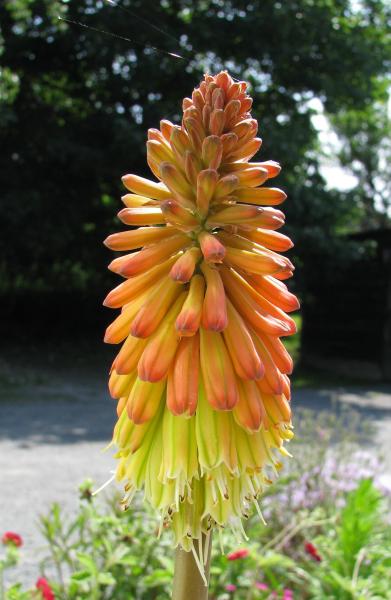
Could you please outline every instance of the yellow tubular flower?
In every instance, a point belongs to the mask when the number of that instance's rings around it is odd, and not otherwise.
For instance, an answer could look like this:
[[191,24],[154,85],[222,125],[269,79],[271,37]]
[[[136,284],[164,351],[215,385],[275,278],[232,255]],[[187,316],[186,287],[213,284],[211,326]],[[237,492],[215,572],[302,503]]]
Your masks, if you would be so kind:
[[144,490],[145,497],[161,514],[163,527],[171,526],[176,544],[195,553],[195,541],[215,527],[231,526],[237,534],[242,532],[241,518],[247,518],[252,504],[258,508],[258,499],[281,465],[279,455],[288,455],[283,444],[292,437],[289,376],[293,363],[279,338],[295,333],[295,321],[285,313],[298,309],[298,301],[282,281],[293,274],[293,264],[279,253],[293,247],[288,237],[276,231],[284,224],[284,214],[277,208],[287,197],[279,188],[262,185],[281,171],[275,161],[249,162],[261,145],[256,122],[249,113],[252,104],[244,82],[234,82],[226,71],[214,76],[206,75],[199,87],[183,103],[183,119],[180,127],[162,119],[159,128],[148,131],[147,161],[158,182],[130,174],[122,178],[128,192],[122,199],[126,207],[118,215],[123,223],[138,228],[110,235],[104,243],[112,250],[131,252],[113,260],[108,268],[126,278],[107,297],[104,305],[123,310],[106,331],[105,342],[124,343],[112,366],[109,384],[111,395],[118,400],[118,420],[112,437],[118,448],[117,480],[124,482],[125,492],[123,503],[126,507],[137,490]]

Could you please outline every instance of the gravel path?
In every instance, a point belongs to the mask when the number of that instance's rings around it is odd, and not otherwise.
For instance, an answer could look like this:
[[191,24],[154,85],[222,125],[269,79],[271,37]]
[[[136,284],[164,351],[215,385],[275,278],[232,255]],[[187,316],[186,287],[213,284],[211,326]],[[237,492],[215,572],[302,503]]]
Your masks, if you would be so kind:
[[[19,533],[24,537],[23,560],[14,574],[27,585],[32,585],[37,577],[37,559],[42,541],[37,528],[37,516],[45,513],[53,502],[60,502],[66,513],[75,511],[78,503],[77,486],[87,478],[91,478],[99,485],[107,480],[114,465],[110,451],[101,453],[110,437],[115,417],[115,405],[106,392],[106,385],[103,379],[97,379],[91,373],[82,375],[70,370],[63,374],[47,378],[42,382],[24,383],[20,385],[5,385],[0,390],[0,531],[11,530]],[[339,402],[353,405],[376,424],[375,442],[383,448],[384,454],[391,457],[391,386],[371,389],[312,390],[308,389],[296,390],[293,399],[294,405],[307,407],[317,410],[335,410]],[[391,459],[386,469],[391,474]]]
[[52,502],[59,502],[66,513],[75,511],[78,504],[77,488],[85,479],[90,478],[100,484],[108,479],[114,463],[110,451],[103,453],[102,449],[106,446],[110,438],[115,416],[115,405],[106,393],[106,386],[103,380],[80,382],[75,385],[63,378],[39,385],[17,386],[12,389],[7,388],[0,399],[0,532],[7,530],[19,532],[24,538],[23,561],[18,569],[12,570],[13,575],[19,574],[27,585],[31,585],[37,578],[37,558],[42,539],[37,527],[39,514],[46,514]]

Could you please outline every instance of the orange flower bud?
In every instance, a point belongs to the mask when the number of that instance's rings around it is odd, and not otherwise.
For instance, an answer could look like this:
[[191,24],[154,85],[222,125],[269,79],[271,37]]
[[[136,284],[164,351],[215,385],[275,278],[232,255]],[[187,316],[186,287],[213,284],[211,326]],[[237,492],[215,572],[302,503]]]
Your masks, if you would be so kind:
[[167,392],[167,405],[170,411],[175,415],[183,415],[192,416],[195,412],[197,406],[198,398],[199,360],[199,336],[198,334],[191,337],[182,339],[179,344],[174,361],[168,375]]
[[156,244],[143,249],[138,252],[115,259],[109,264],[109,269],[126,277],[137,275],[155,266],[157,262],[161,262],[166,260],[173,254],[183,248],[185,242],[189,242],[187,237],[180,235],[176,235]]
[[174,127],[171,133],[170,139],[170,143],[175,155],[177,159],[181,160],[186,152],[191,150],[191,145],[188,137],[182,129],[178,127]]
[[119,219],[125,224],[134,226],[149,225],[164,224],[165,222],[162,211],[159,207],[152,207],[144,206],[137,208],[126,208],[120,211],[118,214]]
[[275,424],[281,423],[285,422],[290,423],[291,413],[289,403],[283,395],[262,394],[262,402],[264,406],[266,413],[274,425]]
[[205,166],[209,169],[218,169],[222,160],[223,148],[221,140],[219,136],[212,135],[205,138],[202,145],[202,160]]
[[138,208],[144,206],[158,206],[158,201],[147,197],[135,194],[126,194],[120,198],[127,208]]
[[[253,341],[258,354],[262,361],[265,369],[265,373],[264,377],[274,394],[281,394],[283,387],[283,380],[281,374],[279,370],[273,361],[270,355],[265,346],[258,335],[254,334],[253,337]],[[261,383],[257,381],[257,384]]]
[[113,398],[119,398],[124,396],[128,396],[135,380],[136,376],[135,372],[128,374],[122,375],[113,370],[111,373],[109,380],[109,389],[110,393]]
[[263,335],[260,334],[259,336],[263,343],[265,347],[268,351],[274,363],[281,373],[286,374],[291,374],[293,369],[293,361],[291,357],[282,343],[278,337]]
[[164,184],[160,183],[156,183],[144,178],[131,174],[129,174],[122,177],[122,181],[126,188],[132,192],[139,195],[160,200],[164,200],[170,197],[171,193]]
[[205,215],[208,213],[209,205],[211,199],[214,193],[218,179],[218,175],[217,170],[207,169],[200,172],[197,178],[197,206],[199,211],[201,215]]
[[217,332],[200,328],[201,345],[200,349],[201,363],[201,370],[205,388],[206,397],[209,403],[217,410],[231,410],[236,404],[238,400],[238,392],[235,374],[231,360],[221,334]]
[[164,217],[168,223],[184,231],[190,231],[198,226],[198,221],[195,217],[192,211],[182,206],[176,202],[172,200],[167,200],[161,204],[161,210]]
[[286,236],[278,232],[258,228],[260,229],[254,229],[241,232],[241,235],[246,238],[266,247],[274,251],[281,252],[288,250],[293,247],[292,241]]
[[233,414],[236,421],[243,427],[251,433],[260,429],[262,423],[265,423],[266,417],[265,407],[263,406],[261,394],[256,385],[253,381],[241,380],[238,383],[239,396],[238,401],[233,410]]
[[222,331],[227,325],[228,320],[227,313],[224,286],[219,273],[218,270],[210,267],[204,262],[201,266],[202,273],[204,274],[206,282],[206,291],[203,305],[202,318],[202,326],[206,329],[216,331]]
[[250,168],[241,170],[236,172],[235,174],[238,180],[240,186],[249,186],[249,188],[245,187],[241,187],[235,191],[235,196],[238,200],[247,202],[249,201],[245,198],[240,197],[246,194],[252,198],[251,192],[252,188],[262,184],[268,177],[268,171],[265,169],[257,167],[250,167]]
[[114,362],[114,366],[116,371],[119,375],[130,374],[137,368],[138,363],[146,344],[146,340],[137,338],[129,335],[126,339],[121,349]]
[[183,122],[189,137],[192,147],[193,151],[198,155],[200,155],[202,150],[203,129],[201,124],[197,122],[196,118],[187,117],[189,118],[184,118]]
[[202,167],[201,162],[191,151],[186,151],[184,157],[184,167],[186,176],[189,181],[195,188],[197,184],[198,174]]
[[177,257],[171,257],[171,258],[140,275],[131,278],[118,286],[108,294],[103,303],[106,307],[116,308],[120,307],[129,302],[140,294],[147,291],[153,283],[169,272],[171,266],[175,261]]
[[136,424],[141,424],[151,419],[156,413],[162,400],[162,397],[166,382],[162,381],[155,385],[147,381],[137,378],[130,392],[127,404],[127,412],[130,419]]
[[228,224],[234,224],[249,223],[253,219],[262,214],[262,209],[258,207],[249,205],[236,205],[225,208],[210,216],[207,222],[208,226]]
[[168,313],[165,319],[161,323],[158,329],[152,336],[148,342],[140,359],[138,365],[138,374],[139,378],[145,381],[154,382],[159,381],[166,377],[171,364],[176,352],[178,344],[180,340],[175,328],[175,321],[182,307],[186,294],[183,292],[176,301]]
[[260,277],[252,274],[251,278],[251,282],[254,288],[271,303],[278,306],[282,310],[286,312],[291,312],[300,309],[300,304],[296,296],[289,292],[286,286],[283,282],[277,280],[273,277]]
[[212,111],[209,121],[209,128],[211,133],[216,136],[221,135],[224,129],[225,121],[225,115],[223,109],[216,109]]
[[182,287],[170,279],[163,281],[157,285],[154,291],[140,309],[132,322],[131,331],[132,336],[140,338],[148,338],[155,332],[173,303],[182,291]]
[[[258,205],[277,205],[283,203],[287,196],[283,191],[277,188],[255,188],[240,188],[236,190],[235,195],[240,202],[246,202]],[[246,171],[242,171],[241,174],[246,173]],[[239,177],[242,181],[244,179]]]
[[180,312],[176,320],[176,328],[180,336],[192,336],[197,332],[200,326],[202,314],[204,299],[205,282],[203,277],[199,275],[194,275],[191,280],[189,292]]
[[239,181],[236,175],[227,175],[218,180],[214,194],[214,201],[218,200],[227,196],[239,185]]
[[183,283],[190,281],[192,277],[197,263],[201,257],[201,252],[198,247],[194,247],[189,249],[183,254],[177,260],[171,269],[170,273],[170,277],[175,281],[179,281]]
[[226,105],[224,109],[225,117],[225,121],[227,125],[231,125],[232,121],[236,119],[240,111],[241,107],[241,105],[240,101],[236,100],[230,100]]
[[193,194],[192,189],[186,178],[181,174],[177,167],[169,162],[162,162],[160,166],[160,171],[162,179],[171,192],[176,198],[181,200],[184,205],[191,207],[192,203],[189,199]]
[[260,379],[264,374],[264,368],[255,348],[251,335],[247,328],[245,323],[242,318],[229,301],[227,302],[228,324],[223,333],[224,340],[228,349],[235,370],[238,376],[242,379]]
[[137,297],[133,302],[123,308],[122,312],[106,330],[104,340],[106,343],[115,344],[122,342],[130,333],[131,325],[138,311],[146,300],[146,299],[150,292],[145,292]]
[[252,158],[256,154],[260,148],[262,144],[262,140],[259,138],[254,138],[249,141],[245,144],[239,146],[238,149],[232,149],[227,157],[230,161],[241,160],[248,160]]
[[155,243],[172,236],[176,233],[176,231],[167,227],[141,227],[137,229],[113,234],[107,237],[104,243],[110,249],[119,251],[124,250],[131,250],[136,249],[148,244]]
[[263,275],[273,274],[281,270],[285,270],[287,268],[285,262],[274,257],[265,251],[250,252],[246,250],[242,250],[228,247],[226,250],[226,262],[238,268],[250,273],[257,273]]
[[238,142],[238,138],[237,135],[232,132],[224,134],[223,134],[220,139],[221,139],[223,146],[223,152],[224,160],[226,161],[230,154],[230,153],[235,147]]
[[167,141],[170,141],[172,132],[175,127],[175,125],[168,120],[164,119],[163,118],[160,122],[160,127],[162,134]]
[[207,262],[221,263],[225,256],[226,251],[224,245],[219,241],[217,237],[205,231],[204,231],[199,234],[198,238],[201,248],[204,257]]
[[171,147],[167,146],[169,145],[156,140],[148,140],[147,143],[147,156],[151,159],[157,163],[164,161],[172,161],[174,157]]

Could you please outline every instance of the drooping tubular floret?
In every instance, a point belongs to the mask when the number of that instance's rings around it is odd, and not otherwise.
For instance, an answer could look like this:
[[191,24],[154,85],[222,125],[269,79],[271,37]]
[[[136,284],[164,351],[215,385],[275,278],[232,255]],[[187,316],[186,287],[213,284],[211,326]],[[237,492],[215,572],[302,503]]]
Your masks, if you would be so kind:
[[246,93],[246,83],[233,81],[226,71],[214,76],[206,75],[203,81],[183,103],[183,119],[180,127],[162,119],[159,129],[148,130],[147,161],[157,181],[126,174],[122,181],[129,192],[122,199],[126,207],[119,212],[120,221],[135,228],[109,236],[105,243],[111,250],[130,251],[111,262],[109,268],[126,279],[106,297],[105,306],[123,309],[106,331],[106,343],[124,343],[113,363],[109,385],[112,396],[118,400],[118,420],[113,433],[118,449],[117,480],[125,483],[124,505],[128,505],[136,490],[143,489],[146,498],[161,514],[163,524],[172,526],[176,542],[186,549],[193,548],[193,541],[215,526],[229,526],[241,532],[241,521],[269,483],[271,472],[280,469],[279,455],[287,454],[282,443],[292,437],[289,377],[293,363],[279,338],[295,333],[295,322],[286,313],[298,309],[298,302],[283,282],[294,273],[291,261],[280,254],[293,246],[289,238],[277,231],[284,223],[284,214],[276,207],[287,198],[284,192],[267,184],[281,169],[275,161],[249,162],[261,146],[257,122],[250,114],[252,100]]

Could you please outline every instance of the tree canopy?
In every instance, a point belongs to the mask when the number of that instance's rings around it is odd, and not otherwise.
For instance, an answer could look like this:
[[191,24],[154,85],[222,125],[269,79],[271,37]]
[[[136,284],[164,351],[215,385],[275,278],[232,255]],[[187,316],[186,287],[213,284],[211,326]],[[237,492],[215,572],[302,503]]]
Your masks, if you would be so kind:
[[[1,151],[0,164],[2,238],[0,242],[3,291],[23,287],[35,289],[76,289],[104,285],[109,258],[101,240],[118,227],[115,215],[121,193],[120,176],[126,172],[147,173],[145,146],[147,128],[157,126],[162,117],[178,121],[182,98],[190,94],[205,70],[213,72],[226,67],[234,77],[249,80],[264,143],[260,155],[264,159],[276,159],[284,165],[278,184],[288,192],[287,213],[290,233],[296,241],[299,265],[329,252],[337,231],[384,221],[388,202],[384,188],[386,147],[383,140],[387,129],[387,93],[391,51],[388,31],[391,7],[383,0],[294,0],[289,2],[237,0],[121,0],[118,6],[99,0],[4,0],[0,6],[1,37],[0,42],[0,121]],[[322,151],[313,121],[310,100],[318,97],[343,143],[339,159],[358,176],[358,186],[353,192],[341,193],[319,174]],[[89,26],[92,30],[58,19],[58,15]],[[107,35],[94,29],[109,31],[121,37]]]

